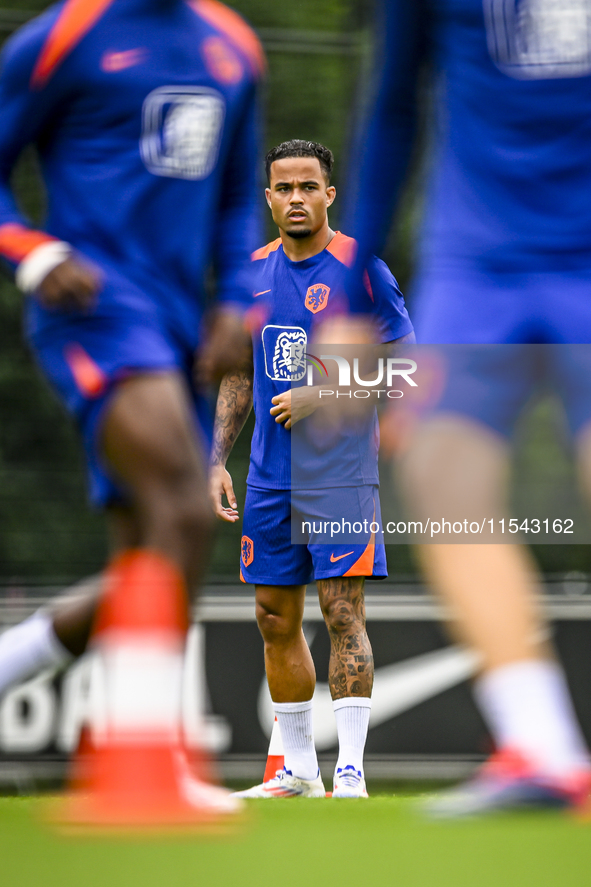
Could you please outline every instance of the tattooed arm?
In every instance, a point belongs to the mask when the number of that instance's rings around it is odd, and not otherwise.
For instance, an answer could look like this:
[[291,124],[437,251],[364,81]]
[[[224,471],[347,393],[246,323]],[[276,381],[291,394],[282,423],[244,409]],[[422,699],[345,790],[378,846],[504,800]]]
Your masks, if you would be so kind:
[[[218,395],[216,410],[210,472],[210,496],[215,514],[218,518],[230,522],[238,520],[239,515],[231,477],[225,466],[233,446],[249,415],[252,405],[253,368],[250,360],[249,365],[238,371],[227,374],[222,380]],[[222,507],[222,495],[227,498],[230,507]]]

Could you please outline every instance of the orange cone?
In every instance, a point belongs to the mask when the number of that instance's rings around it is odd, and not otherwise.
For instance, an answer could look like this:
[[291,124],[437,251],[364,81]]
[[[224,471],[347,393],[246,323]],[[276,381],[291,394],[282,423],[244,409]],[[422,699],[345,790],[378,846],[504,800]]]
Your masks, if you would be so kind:
[[275,717],[269,745],[268,755],[263,780],[264,783],[273,778],[278,770],[284,769],[284,752],[280,729],[277,717]]
[[181,680],[183,652],[187,627],[187,605],[183,579],[174,565],[157,553],[138,550],[126,552],[115,560],[107,571],[105,592],[101,602],[93,634],[93,644],[103,657],[106,680],[107,717],[104,729],[84,756],[80,755],[75,763],[76,784],[65,817],[76,824],[112,826],[174,825],[211,819],[215,803],[208,803],[209,794],[223,791],[195,780],[189,769],[181,738]]

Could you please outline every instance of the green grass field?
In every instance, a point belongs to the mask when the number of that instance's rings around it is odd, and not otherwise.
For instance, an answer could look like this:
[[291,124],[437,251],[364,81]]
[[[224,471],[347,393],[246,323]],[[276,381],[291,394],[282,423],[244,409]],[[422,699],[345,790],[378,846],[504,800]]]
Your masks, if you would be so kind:
[[588,887],[591,883],[591,824],[558,814],[502,815],[489,820],[454,823],[426,823],[417,814],[413,806],[417,796],[376,794],[368,801],[297,800],[252,802],[245,823],[226,834],[135,838],[69,837],[58,834],[43,822],[44,799],[0,798],[0,884],[10,887],[183,887],[206,885],[213,887],[273,887],[277,885],[315,887],[359,885],[403,887]]

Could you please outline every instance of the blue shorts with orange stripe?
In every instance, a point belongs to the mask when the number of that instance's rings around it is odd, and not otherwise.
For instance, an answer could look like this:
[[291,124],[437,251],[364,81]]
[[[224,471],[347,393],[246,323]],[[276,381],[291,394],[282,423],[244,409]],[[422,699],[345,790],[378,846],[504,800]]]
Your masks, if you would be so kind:
[[264,490],[248,485],[245,501],[241,553],[241,579],[248,583],[266,585],[302,585],[318,579],[347,576],[361,576],[378,579],[387,577],[386,555],[382,539],[379,495],[377,486],[365,485],[315,490]]
[[117,385],[130,375],[176,371],[185,377],[192,401],[196,435],[207,450],[211,433],[211,408],[205,399],[196,393],[192,385],[192,370],[194,355],[192,344],[180,342],[156,313],[153,305],[147,299],[143,314],[118,309],[117,313],[96,311],[89,314],[74,312],[69,316],[60,315],[52,326],[31,337],[35,356],[45,375],[79,426],[86,456],[90,497],[93,504],[103,506],[127,501],[126,490],[112,473],[101,452],[101,428],[107,405]]

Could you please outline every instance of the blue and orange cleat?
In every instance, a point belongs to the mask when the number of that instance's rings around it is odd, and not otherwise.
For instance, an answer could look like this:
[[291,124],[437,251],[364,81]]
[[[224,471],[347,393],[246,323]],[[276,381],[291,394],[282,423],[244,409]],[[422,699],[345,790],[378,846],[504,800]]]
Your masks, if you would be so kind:
[[507,748],[492,756],[479,770],[473,778],[422,803],[420,808],[424,814],[433,819],[458,818],[485,815],[493,812],[544,809],[564,809],[581,810],[588,801],[591,788],[591,773],[587,771],[578,771],[568,778],[562,779],[550,777],[535,770],[521,753]]

